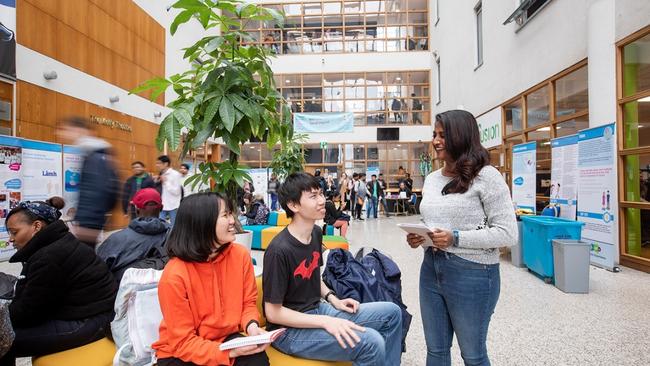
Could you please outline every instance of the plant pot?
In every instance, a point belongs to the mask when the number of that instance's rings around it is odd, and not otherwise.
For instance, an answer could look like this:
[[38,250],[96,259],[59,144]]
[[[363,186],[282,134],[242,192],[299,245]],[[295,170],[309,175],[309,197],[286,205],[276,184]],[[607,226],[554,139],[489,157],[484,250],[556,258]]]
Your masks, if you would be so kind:
[[235,243],[243,246],[247,249],[249,253],[251,252],[253,235],[252,231],[248,231],[246,229],[243,233],[235,235]]

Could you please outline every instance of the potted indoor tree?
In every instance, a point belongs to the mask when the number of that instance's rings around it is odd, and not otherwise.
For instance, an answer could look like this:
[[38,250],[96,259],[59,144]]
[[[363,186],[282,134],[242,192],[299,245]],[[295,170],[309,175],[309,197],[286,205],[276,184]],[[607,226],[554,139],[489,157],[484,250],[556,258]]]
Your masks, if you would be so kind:
[[302,170],[305,163],[305,154],[301,147],[307,140],[307,135],[303,134],[293,134],[292,130],[290,129],[282,134],[280,150],[273,155],[270,167],[277,177],[280,182],[284,181],[288,175]]
[[[190,21],[198,21],[208,34],[215,29],[220,30],[218,35],[204,37],[185,49],[184,57],[192,66],[188,71],[165,78],[151,79],[135,89],[132,93],[150,90],[152,100],[171,87],[178,97],[167,105],[173,110],[162,120],[156,142],[160,150],[166,145],[172,152],[180,148],[181,158],[192,149],[200,147],[210,138],[223,140],[229,150],[229,158],[221,162],[216,161],[201,163],[197,174],[187,180],[186,185],[213,184],[213,189],[224,194],[230,199],[235,210],[234,214],[238,216],[237,189],[243,188],[245,181],[251,181],[247,168],[239,163],[241,145],[255,137],[261,140],[265,136],[270,150],[278,143],[291,138],[291,112],[281,94],[277,91],[269,61],[274,54],[269,48],[255,44],[255,40],[244,30],[248,22],[264,22],[279,26],[283,25],[284,15],[272,9],[235,0],[218,1],[214,0],[178,0],[171,7],[180,11],[170,26],[170,31],[173,35],[181,25]],[[235,221],[238,232],[243,233],[239,220]]]

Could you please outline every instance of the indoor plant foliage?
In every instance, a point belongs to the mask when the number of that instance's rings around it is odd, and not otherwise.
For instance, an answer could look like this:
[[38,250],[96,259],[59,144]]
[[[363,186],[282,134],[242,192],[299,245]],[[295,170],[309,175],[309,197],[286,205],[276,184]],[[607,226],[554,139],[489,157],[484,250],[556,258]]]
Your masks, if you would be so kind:
[[296,172],[302,171],[305,161],[305,155],[301,145],[307,141],[307,135],[303,134],[298,134],[294,135],[291,131],[287,131],[287,133],[283,134],[281,142],[281,149],[274,154],[270,166],[272,172],[276,174],[279,180],[282,181],[289,175]]
[[[266,136],[269,149],[278,143],[291,138],[290,110],[275,86],[273,74],[268,61],[273,55],[270,49],[254,43],[254,39],[243,30],[248,21],[261,21],[282,26],[283,15],[275,10],[235,0],[222,1],[204,0],[179,0],[171,6],[180,11],[169,29],[173,35],[179,26],[193,19],[197,20],[206,31],[219,29],[220,35],[204,37],[186,49],[183,57],[192,64],[191,69],[167,78],[157,78],[148,81],[132,92],[152,89],[152,100],[171,87],[177,95],[177,99],[167,105],[173,110],[162,122],[156,142],[160,150],[166,143],[170,150],[181,148],[181,156],[202,145],[210,138],[221,138],[230,150],[229,159],[223,162],[206,162],[199,165],[200,173],[190,178],[186,184],[209,184],[210,180],[215,181],[215,190],[226,193],[235,202],[237,187],[243,187],[245,181],[252,181],[245,168],[238,163],[241,145],[254,136],[260,139]],[[181,130],[185,135],[182,139]]]

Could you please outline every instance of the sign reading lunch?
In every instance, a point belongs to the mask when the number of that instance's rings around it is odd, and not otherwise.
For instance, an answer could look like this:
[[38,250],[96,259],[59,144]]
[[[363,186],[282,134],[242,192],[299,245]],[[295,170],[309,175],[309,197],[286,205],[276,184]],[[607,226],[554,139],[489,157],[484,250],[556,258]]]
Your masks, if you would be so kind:
[[500,107],[497,107],[477,118],[478,127],[480,135],[481,144],[487,149],[497,146],[502,145],[502,111]]

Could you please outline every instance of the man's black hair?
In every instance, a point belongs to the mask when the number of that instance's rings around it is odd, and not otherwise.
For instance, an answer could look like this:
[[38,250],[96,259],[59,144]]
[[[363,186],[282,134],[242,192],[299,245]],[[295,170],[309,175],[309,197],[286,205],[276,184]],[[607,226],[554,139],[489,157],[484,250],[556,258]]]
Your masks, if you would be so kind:
[[289,203],[299,204],[302,196],[303,192],[310,192],[313,190],[320,190],[320,185],[318,179],[309,173],[299,172],[298,173],[294,173],[288,176],[285,181],[278,190],[279,203],[286,213],[287,217],[292,218],[295,214],[288,206]]
[[163,163],[167,163],[165,164],[171,165],[171,161],[169,157],[166,155],[162,155],[158,157],[157,160]]
[[131,165],[131,166],[138,165],[142,166],[143,168],[146,167],[144,163],[140,161],[134,161]]

